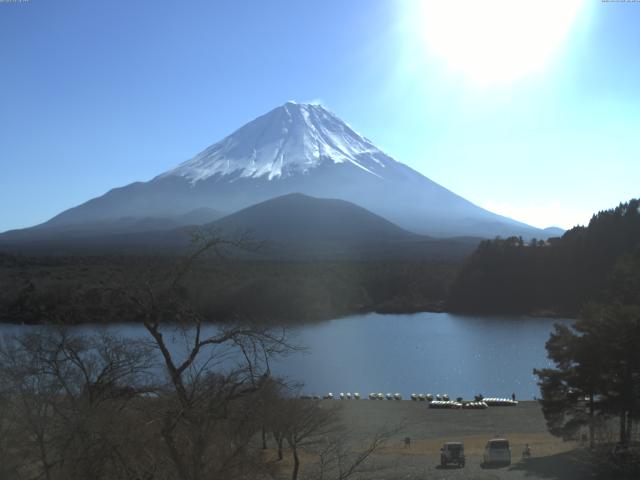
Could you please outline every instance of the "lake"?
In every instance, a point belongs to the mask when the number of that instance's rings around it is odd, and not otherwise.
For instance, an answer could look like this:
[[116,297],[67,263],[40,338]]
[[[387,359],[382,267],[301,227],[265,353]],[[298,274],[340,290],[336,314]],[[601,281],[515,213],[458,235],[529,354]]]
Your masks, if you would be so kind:
[[365,395],[371,392],[400,392],[406,397],[412,393],[447,393],[453,397],[461,396],[469,398],[478,393],[488,396],[510,396],[513,392],[520,399],[531,399],[540,395],[532,369],[553,366],[546,356],[545,343],[553,329],[553,323],[568,323],[572,321],[547,318],[492,316],[465,316],[442,313],[419,313],[409,315],[371,314],[346,317],[300,328],[295,333],[302,343],[309,347],[309,355],[296,355],[296,359],[286,359],[277,366],[281,372],[305,382],[305,392],[316,393],[357,391]]
[[[540,395],[532,369],[553,366],[546,356],[545,343],[555,323],[570,323],[571,320],[517,316],[469,316],[425,312],[414,314],[373,314],[357,315],[301,326],[292,330],[294,342],[306,346],[308,351],[295,353],[274,363],[272,370],[277,374],[304,382],[303,393],[315,394],[358,392],[365,397],[371,392],[399,392],[407,398],[412,393],[446,393],[453,397],[462,396],[468,399],[481,392],[484,396],[509,396],[514,392],[518,399],[531,399]],[[147,335],[142,326],[128,324],[111,326],[107,329],[138,339]],[[2,325],[0,330],[5,333],[33,327]],[[98,330],[103,327],[84,326],[74,328],[86,331]]]

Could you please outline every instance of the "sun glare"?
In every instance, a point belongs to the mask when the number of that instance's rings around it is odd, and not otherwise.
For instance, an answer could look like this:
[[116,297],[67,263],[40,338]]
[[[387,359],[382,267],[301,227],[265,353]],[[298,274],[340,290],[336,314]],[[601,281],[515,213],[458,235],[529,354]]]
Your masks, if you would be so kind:
[[463,73],[477,83],[486,84],[510,82],[544,67],[550,57],[561,45],[584,4],[583,0],[545,0],[527,1],[501,0],[463,1],[428,0],[416,3],[417,12],[413,12],[413,21],[429,52],[441,58],[450,68]]

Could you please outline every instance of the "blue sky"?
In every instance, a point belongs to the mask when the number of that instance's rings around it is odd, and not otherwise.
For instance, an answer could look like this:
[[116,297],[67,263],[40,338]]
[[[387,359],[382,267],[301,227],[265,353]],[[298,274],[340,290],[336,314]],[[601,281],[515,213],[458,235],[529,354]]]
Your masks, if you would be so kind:
[[[149,179],[187,159],[251,119],[289,100],[321,102],[396,159],[479,205],[538,226],[559,225],[566,228],[589,220],[590,214],[640,194],[640,3],[584,2],[551,43],[549,24],[557,15],[552,6],[527,22],[535,36],[520,44],[509,39],[509,29],[495,44],[535,49],[547,42],[549,49],[536,67],[516,74],[501,68],[529,55],[486,57],[473,51],[474,45],[483,45],[481,35],[511,24],[516,35],[522,30],[509,12],[489,15],[466,14],[462,6],[456,13],[462,21],[471,17],[480,30],[468,39],[455,18],[447,17],[459,44],[456,52],[434,48],[432,15],[415,1],[270,1],[38,0],[6,2],[0,2],[0,231],[33,225],[117,186]],[[471,56],[484,65],[482,81],[470,69]]]

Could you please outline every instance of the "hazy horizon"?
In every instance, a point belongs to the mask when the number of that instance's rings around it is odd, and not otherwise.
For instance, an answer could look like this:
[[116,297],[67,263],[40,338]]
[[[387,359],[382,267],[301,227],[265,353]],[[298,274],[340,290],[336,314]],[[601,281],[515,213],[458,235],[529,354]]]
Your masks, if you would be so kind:
[[[587,222],[592,214],[638,195],[640,127],[640,58],[635,53],[640,40],[640,3],[568,1],[561,6],[545,1],[515,9],[507,2],[488,2],[479,9],[471,3],[454,11],[435,2],[422,7],[415,1],[327,2],[314,6],[286,0],[276,4],[192,1],[188,3],[43,1],[0,2],[0,57],[5,67],[0,95],[0,159],[2,176],[0,202],[18,208],[2,209],[0,231],[31,226],[114,188],[136,181],[145,181],[181,163],[254,118],[290,100],[321,103],[394,158],[481,207],[538,227],[569,227]],[[456,31],[470,31],[478,42],[456,40]]]

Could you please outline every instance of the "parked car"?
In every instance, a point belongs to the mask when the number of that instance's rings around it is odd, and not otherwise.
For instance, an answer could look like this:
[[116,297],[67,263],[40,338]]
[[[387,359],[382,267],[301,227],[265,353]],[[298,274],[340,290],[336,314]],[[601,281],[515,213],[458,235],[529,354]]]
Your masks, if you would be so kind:
[[441,452],[440,463],[443,468],[450,464],[455,464],[459,467],[464,467],[465,463],[464,448],[463,443],[459,442],[448,442],[443,444],[441,448]]
[[483,459],[485,464],[492,464],[503,463],[508,465],[511,464],[511,449],[508,440],[501,438],[496,438],[488,441],[485,447]]

